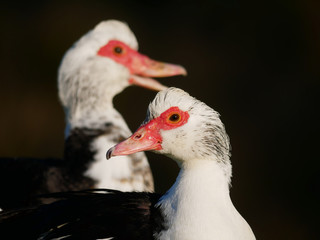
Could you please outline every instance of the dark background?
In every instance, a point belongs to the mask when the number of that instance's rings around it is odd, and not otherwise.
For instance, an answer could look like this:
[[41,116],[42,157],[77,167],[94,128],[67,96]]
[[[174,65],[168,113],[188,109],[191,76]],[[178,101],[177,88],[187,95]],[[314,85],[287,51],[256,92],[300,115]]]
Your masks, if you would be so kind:
[[[162,80],[166,85],[181,87],[219,112],[231,139],[233,171],[231,194],[235,206],[250,224],[258,239],[315,239],[319,220],[319,160],[315,134],[319,124],[317,116],[316,93],[319,87],[320,41],[320,5],[318,1],[240,1],[232,0],[200,1],[115,1],[40,1],[31,1],[2,3],[0,26],[1,33],[0,130],[0,156],[62,157],[63,148],[64,115],[57,96],[57,69],[64,52],[80,37],[102,20],[117,19],[127,22],[137,37],[140,51],[155,59],[182,64],[188,71],[188,76]],[[144,118],[147,105],[156,93],[132,86],[114,99],[115,106],[123,115],[131,129],[135,130]],[[165,192],[174,181],[178,171],[176,164],[164,157],[148,153],[154,174],[157,192]]]

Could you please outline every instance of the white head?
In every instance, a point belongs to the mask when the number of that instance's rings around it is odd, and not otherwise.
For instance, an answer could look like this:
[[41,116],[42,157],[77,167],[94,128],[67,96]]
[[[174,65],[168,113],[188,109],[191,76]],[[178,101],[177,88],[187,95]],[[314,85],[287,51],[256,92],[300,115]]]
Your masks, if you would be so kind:
[[[125,43],[132,48],[136,50],[138,48],[138,44],[136,38],[127,25],[121,22],[113,20],[101,22],[92,30],[78,40],[66,53],[60,65],[58,78],[59,96],[64,107],[73,109],[72,108],[76,107],[77,102],[82,100],[82,94],[78,91],[88,91],[88,97],[95,94],[93,92],[89,92],[92,87],[95,91],[101,89],[99,86],[103,83],[116,81],[116,84],[112,84],[112,89],[111,93],[115,95],[128,85],[129,71],[122,65],[118,64],[110,59],[101,57],[97,53],[99,49],[113,39],[116,39]],[[122,72],[122,77],[116,76]]]
[[140,151],[150,150],[167,155],[177,161],[179,165],[193,161],[203,159],[212,159],[224,165],[229,165],[230,149],[229,139],[223,124],[219,118],[219,114],[207,105],[191,96],[182,90],[177,88],[169,88],[158,93],[155,98],[149,106],[146,119],[140,128],[129,138],[108,151],[107,156],[124,155]]
[[125,23],[114,20],[108,20],[100,23],[92,30],[78,40],[66,53],[62,61],[59,69],[58,80],[59,96],[66,111],[68,121],[72,124],[77,122],[84,118],[91,116],[93,112],[103,112],[108,108],[112,107],[112,100],[114,96],[122,91],[131,84],[135,84],[141,86],[157,90],[161,90],[166,88],[154,80],[146,77],[159,76],[170,76],[187,73],[182,67],[175,65],[162,63],[154,61],[136,51],[138,47],[137,41],[133,33]]

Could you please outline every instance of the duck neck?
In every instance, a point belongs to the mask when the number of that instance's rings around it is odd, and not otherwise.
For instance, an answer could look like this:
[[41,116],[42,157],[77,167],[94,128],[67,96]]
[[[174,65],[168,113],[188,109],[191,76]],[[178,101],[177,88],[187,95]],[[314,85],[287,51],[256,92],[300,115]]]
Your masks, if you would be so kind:
[[129,85],[126,74],[119,76],[113,72],[111,67],[104,67],[110,65],[110,60],[104,59],[97,61],[93,59],[92,62],[89,62],[79,70],[72,74],[72,81],[66,81],[67,76],[62,75],[59,86],[59,94],[65,108],[66,119],[68,125],[66,129],[66,137],[70,129],[77,128],[103,129],[105,123],[114,121],[115,123],[119,122],[120,125],[126,125],[119,112],[113,107],[113,98]]
[[237,238],[238,233],[243,234],[242,226],[247,225],[233,205],[229,195],[229,186],[231,171],[231,167],[230,162],[226,163],[219,163],[217,160],[195,160],[190,164],[183,164],[176,182],[158,203],[158,205],[165,219],[167,229],[155,234],[157,239],[190,239],[190,236],[197,236],[197,239],[246,239],[241,237]]
[[68,137],[70,133],[73,129],[98,129],[102,130],[111,124],[127,129],[127,126],[120,113],[113,107],[112,100],[108,101],[105,101],[105,103],[99,101],[99,106],[88,106],[84,108],[80,107],[74,111],[76,112],[71,113],[66,109],[66,120],[65,137]]
[[[163,197],[162,202],[170,203],[171,207],[177,210],[179,209],[178,205],[181,207],[185,205],[190,209],[194,209],[194,212],[201,212],[201,214],[205,213],[200,208],[200,211],[196,210],[200,207],[205,210],[204,206],[208,207],[214,204],[218,209],[220,205],[231,204],[229,193],[230,174],[227,175],[221,164],[214,160],[196,160],[191,163],[186,163],[181,165],[181,169],[175,183]],[[231,166],[224,166],[224,168],[231,168]]]

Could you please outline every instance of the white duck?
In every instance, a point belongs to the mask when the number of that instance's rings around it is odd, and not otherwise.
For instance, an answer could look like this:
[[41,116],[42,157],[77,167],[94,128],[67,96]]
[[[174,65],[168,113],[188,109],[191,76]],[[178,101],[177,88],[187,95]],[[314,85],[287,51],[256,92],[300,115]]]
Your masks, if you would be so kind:
[[[148,150],[167,155],[177,162],[181,169],[176,181],[167,193],[162,196],[152,193],[126,193],[104,190],[99,193],[89,192],[60,193],[48,196],[65,199],[53,204],[30,210],[0,215],[0,230],[10,231],[10,228],[20,227],[23,233],[42,234],[46,240],[59,237],[74,238],[85,235],[87,239],[111,237],[115,239],[150,239],[167,240],[171,239],[184,240],[250,240],[256,239],[250,227],[235,208],[230,198],[229,189],[231,175],[230,148],[229,139],[217,112],[202,102],[192,97],[182,90],[175,88],[170,88],[160,92],[149,106],[146,119],[141,126],[131,137],[112,148],[107,152],[107,158],[114,156],[125,155]],[[35,221],[30,225],[26,224],[30,216]],[[33,223],[39,223],[36,228]],[[39,224],[42,228],[40,232]]]
[[166,229],[155,234],[156,239],[217,239],[221,240],[228,239],[246,240],[255,238],[250,227],[234,207],[230,198],[229,189],[232,174],[229,149],[230,149],[229,139],[223,124],[219,118],[219,114],[202,102],[192,97],[181,89],[171,88],[160,92],[149,106],[147,117],[143,124],[131,137],[108,151],[107,157],[130,154],[141,151],[152,150],[157,153],[166,155],[176,161],[181,169],[176,182],[157,204],[164,217]]

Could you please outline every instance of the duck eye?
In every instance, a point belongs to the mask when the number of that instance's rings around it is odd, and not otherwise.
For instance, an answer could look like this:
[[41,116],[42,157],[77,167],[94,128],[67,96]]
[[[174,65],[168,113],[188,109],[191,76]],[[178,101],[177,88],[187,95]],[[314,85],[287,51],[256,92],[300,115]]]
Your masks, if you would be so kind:
[[169,117],[169,121],[174,123],[178,122],[181,118],[181,116],[179,114],[175,113],[173,114]]
[[118,46],[117,45],[114,49],[114,53],[118,54],[122,54],[123,51],[122,47]]

